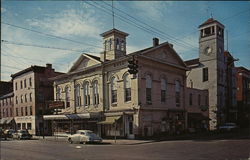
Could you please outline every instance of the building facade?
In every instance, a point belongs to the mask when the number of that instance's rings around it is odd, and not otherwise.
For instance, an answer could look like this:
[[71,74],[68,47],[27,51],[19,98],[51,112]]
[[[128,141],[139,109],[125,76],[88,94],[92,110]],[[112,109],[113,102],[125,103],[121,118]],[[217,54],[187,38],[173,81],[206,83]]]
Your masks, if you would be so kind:
[[3,129],[15,129],[15,125],[14,116],[13,112],[14,112],[13,98],[14,96],[13,92],[10,92],[10,93],[3,95],[0,97],[0,127]]
[[247,69],[243,67],[237,67],[237,99],[238,117],[238,122],[241,127],[249,127],[250,125],[250,71]]
[[41,135],[43,132],[48,134],[50,126],[43,123],[42,115],[45,113],[47,107],[45,103],[49,100],[53,100],[53,84],[49,80],[49,78],[59,75],[60,73],[54,71],[51,64],[47,64],[46,67],[38,66],[32,66],[21,71],[17,73],[11,75],[13,83],[13,88],[14,98],[13,96],[14,109],[13,113],[16,124],[16,129],[28,129],[31,134]]
[[[130,54],[126,54],[126,37],[128,34],[116,29],[113,29],[102,34],[104,45],[104,50],[99,57],[87,54],[82,54],[67,73],[53,78],[54,82],[54,93],[57,101],[64,101],[64,107],[60,112],[56,111],[53,115],[45,115],[44,118],[52,123],[54,129],[54,133],[62,133],[67,132],[71,133],[79,129],[90,129],[102,136],[115,136],[133,138],[140,136],[151,136],[163,133],[168,134],[173,134],[183,132],[188,126],[187,122],[186,95],[186,72],[188,69],[186,65],[173,48],[173,45],[167,42],[160,44],[158,39],[153,39],[153,46]],[[138,66],[138,72],[135,76],[128,73],[128,60],[135,59]],[[192,91],[203,95],[207,95],[207,91],[202,91],[198,90]]]
[[[191,70],[187,72],[187,86],[196,88],[201,89],[207,89],[209,93],[209,115],[210,121],[209,128],[212,130],[216,129],[218,125],[222,124],[228,120],[227,116],[228,106],[226,105],[235,105],[236,99],[235,95],[230,94],[235,92],[235,86],[231,87],[227,85],[236,84],[235,81],[234,75],[229,75],[228,73],[234,73],[232,70],[234,60],[231,63],[227,62],[227,54],[224,53],[224,25],[217,21],[211,18],[199,26],[200,35],[199,38],[199,58],[186,61],[186,63]],[[228,67],[229,64],[231,68]],[[227,82],[230,81],[230,83]]]

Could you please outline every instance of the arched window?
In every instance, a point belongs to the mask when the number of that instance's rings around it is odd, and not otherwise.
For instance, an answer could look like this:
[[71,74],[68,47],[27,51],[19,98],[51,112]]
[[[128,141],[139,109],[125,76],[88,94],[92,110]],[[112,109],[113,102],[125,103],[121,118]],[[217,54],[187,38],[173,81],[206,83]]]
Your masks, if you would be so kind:
[[152,104],[152,92],[151,94],[152,90],[152,80],[150,75],[147,75],[146,78],[146,100],[147,104]]
[[21,103],[23,103],[23,95],[21,95]]
[[65,95],[66,107],[70,107],[70,90],[68,86],[66,86],[65,89]]
[[131,81],[129,77],[129,74],[126,74],[124,77],[124,94],[125,102],[130,101],[131,101]]
[[60,87],[57,87],[56,92],[56,100],[59,101],[61,100],[61,91]]
[[98,105],[99,103],[99,92],[98,88],[99,90],[98,85],[98,81],[97,80],[93,82],[93,101],[94,105]]
[[165,79],[161,78],[161,102],[164,103],[166,102],[166,96],[167,84]]
[[114,76],[111,80],[111,103],[116,103],[117,101],[117,81],[115,77]]
[[90,105],[90,100],[89,87],[89,83],[87,82],[85,82],[83,86],[84,98],[84,106],[86,106]]
[[177,79],[175,82],[175,94],[176,102],[176,106],[180,107],[178,106],[180,106],[180,92],[181,90],[180,83]]
[[81,102],[80,89],[80,85],[78,85],[80,84],[76,85],[75,90],[75,105],[79,107],[80,105],[81,107]]

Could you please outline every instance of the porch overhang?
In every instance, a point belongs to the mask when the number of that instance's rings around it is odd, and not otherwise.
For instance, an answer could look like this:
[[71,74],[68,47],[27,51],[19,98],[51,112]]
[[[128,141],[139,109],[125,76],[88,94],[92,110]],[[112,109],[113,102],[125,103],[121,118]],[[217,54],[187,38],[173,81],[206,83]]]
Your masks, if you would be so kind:
[[103,121],[96,123],[99,124],[113,124],[121,118],[121,116],[113,116],[111,117],[105,117],[107,118]]

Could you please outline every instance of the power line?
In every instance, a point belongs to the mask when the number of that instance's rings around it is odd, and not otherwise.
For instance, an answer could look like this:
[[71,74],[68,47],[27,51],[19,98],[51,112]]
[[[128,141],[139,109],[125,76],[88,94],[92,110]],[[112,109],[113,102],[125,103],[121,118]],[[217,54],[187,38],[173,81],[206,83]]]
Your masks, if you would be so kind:
[[[132,16],[129,14],[117,8],[113,7],[113,8],[122,13],[141,23],[159,32],[160,33],[164,34],[172,38],[173,39],[183,42],[183,43],[196,48],[196,46],[194,46],[186,42],[176,38],[175,37],[168,34],[154,27],[153,27],[150,25],[142,21],[137,18],[136,18],[133,16]],[[103,1],[102,2],[106,5],[111,6],[111,5]]]
[[21,29],[37,33],[51,37],[57,38],[60,39],[69,41],[80,44],[84,44],[95,47],[99,48],[103,48],[102,47],[87,43],[83,42],[78,42],[80,41],[73,40],[66,38],[50,34],[46,33],[45,33],[31,29],[30,29],[23,27],[8,23],[4,22],[0,22],[3,24],[7,25]]
[[[156,31],[145,27],[140,24],[137,24],[126,17],[116,14],[115,16],[122,20],[123,21],[132,25],[149,33],[153,35],[157,34],[161,36],[161,37],[165,37],[162,39],[171,39],[168,37],[166,38],[166,35],[161,34],[163,33],[156,32]],[[106,10],[110,10],[111,9],[107,9],[108,8],[102,6],[100,7],[93,4],[89,3],[85,1],[84,2],[99,9],[107,13],[108,14],[113,14],[109,12]],[[184,45],[181,43],[177,41],[173,40],[174,41],[178,44],[177,45],[188,48],[190,48],[190,46]],[[104,7],[105,9],[103,9]],[[198,49],[197,47],[196,49]]]
[[[75,51],[79,52],[83,52],[84,51],[71,49],[63,48],[56,47],[50,46],[46,46],[34,44],[30,44],[26,43],[16,42],[5,40],[0,40],[3,42],[9,44],[19,45],[26,46],[36,47],[43,48],[53,49],[62,50]],[[90,51],[89,53],[91,53]]]

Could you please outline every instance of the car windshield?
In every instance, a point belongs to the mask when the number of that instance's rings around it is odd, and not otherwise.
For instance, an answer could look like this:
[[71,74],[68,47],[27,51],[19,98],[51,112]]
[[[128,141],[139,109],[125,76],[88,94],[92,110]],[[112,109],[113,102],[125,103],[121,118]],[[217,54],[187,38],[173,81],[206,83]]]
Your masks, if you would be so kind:
[[27,134],[29,132],[25,130],[21,130],[23,131],[20,131],[20,133]]

